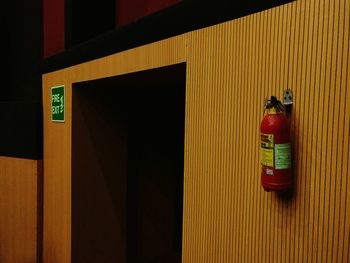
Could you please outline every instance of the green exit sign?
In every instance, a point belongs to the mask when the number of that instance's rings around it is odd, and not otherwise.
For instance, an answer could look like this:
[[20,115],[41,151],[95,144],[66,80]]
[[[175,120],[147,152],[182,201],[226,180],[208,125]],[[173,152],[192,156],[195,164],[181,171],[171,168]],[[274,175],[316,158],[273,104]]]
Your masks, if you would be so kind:
[[65,91],[64,86],[58,86],[56,87],[52,87],[51,90],[51,120],[54,122],[64,122],[65,120]]

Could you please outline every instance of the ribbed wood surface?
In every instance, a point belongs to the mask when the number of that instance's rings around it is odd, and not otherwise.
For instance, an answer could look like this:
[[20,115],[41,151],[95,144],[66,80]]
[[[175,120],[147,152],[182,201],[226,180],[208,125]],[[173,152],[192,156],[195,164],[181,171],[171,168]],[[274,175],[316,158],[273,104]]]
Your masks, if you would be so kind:
[[[269,262],[349,262],[350,213],[349,122],[350,116],[349,89],[349,27],[350,1],[309,1],[295,2],[213,27],[190,33],[188,43],[187,105],[186,133],[184,237],[183,262]],[[259,125],[263,115],[263,98],[272,95],[282,96],[282,91],[288,87],[294,91],[294,103],[292,125],[294,137],[294,166],[296,182],[294,195],[288,198],[282,198],[273,193],[265,193],[260,184],[259,137]]]
[[7,157],[0,157],[0,263],[35,263],[40,262],[41,256],[41,242],[42,190],[42,161]]
[[[113,76],[183,62],[187,63],[184,196],[183,263],[281,262],[350,262],[350,150],[349,137],[350,129],[349,46],[350,0],[299,0],[285,5],[211,27],[203,29],[48,74],[43,76],[44,124],[44,169],[45,173],[44,208],[44,263],[70,262],[71,168],[71,83]],[[260,184],[259,127],[263,114],[263,98],[274,94],[281,98],[283,89],[289,87],[294,91],[294,105],[292,117],[294,156],[295,188],[293,195],[287,198],[264,192]],[[50,118],[50,87],[65,84],[67,89],[67,117],[65,124],[51,123]]]

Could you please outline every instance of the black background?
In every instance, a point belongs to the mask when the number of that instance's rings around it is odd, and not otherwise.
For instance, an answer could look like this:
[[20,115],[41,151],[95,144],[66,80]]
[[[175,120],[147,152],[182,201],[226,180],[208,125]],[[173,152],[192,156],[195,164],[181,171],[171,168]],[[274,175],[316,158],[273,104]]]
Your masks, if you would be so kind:
[[3,42],[2,79],[0,95],[0,119],[1,123],[0,136],[0,155],[34,159],[42,159],[42,119],[41,86],[41,70],[40,66],[42,61],[42,12],[41,1],[13,0],[11,1],[4,1],[2,8],[2,22],[4,35],[2,37]]

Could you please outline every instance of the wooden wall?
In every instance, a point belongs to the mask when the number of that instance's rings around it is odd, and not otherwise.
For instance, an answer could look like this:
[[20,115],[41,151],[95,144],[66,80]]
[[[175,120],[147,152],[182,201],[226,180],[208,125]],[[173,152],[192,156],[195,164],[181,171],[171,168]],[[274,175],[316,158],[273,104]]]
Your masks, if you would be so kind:
[[[58,71],[43,75],[44,127],[44,199],[44,263],[70,262],[71,204],[71,162],[71,83],[144,70],[183,62],[187,63],[185,149],[183,251],[183,262],[269,262],[350,262],[350,228],[350,151],[350,104],[346,99],[350,97],[349,78],[349,41],[350,1],[298,0],[289,4],[214,26],[192,32]],[[284,197],[264,192],[260,184],[259,137],[259,123],[263,115],[263,98],[274,94],[281,97],[282,91],[289,86],[294,92],[294,106],[292,118],[294,149],[295,192],[290,196]],[[64,124],[50,122],[50,87],[65,84],[67,91],[67,116]]]
[[34,263],[41,262],[41,236],[42,200],[41,196],[42,192],[42,161],[5,157],[0,157],[0,263]]
[[[188,78],[186,151],[184,241],[184,262],[349,262],[350,214],[350,167],[349,136],[350,104],[347,100],[350,94],[349,79],[349,29],[350,1],[308,1],[295,2],[254,15],[189,34]],[[294,195],[286,199],[263,191],[259,181],[259,124],[263,115],[262,98],[274,94],[281,97],[283,89],[290,87],[294,92],[295,101],[293,114],[295,189]]]

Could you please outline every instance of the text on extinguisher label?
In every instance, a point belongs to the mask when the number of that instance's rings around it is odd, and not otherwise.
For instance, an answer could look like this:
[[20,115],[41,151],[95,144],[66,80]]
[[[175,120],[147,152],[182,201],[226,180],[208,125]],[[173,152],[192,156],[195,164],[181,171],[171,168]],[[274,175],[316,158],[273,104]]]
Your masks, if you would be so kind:
[[261,154],[261,164],[264,166],[273,167],[274,165],[274,135],[272,134],[267,134],[261,133],[261,148],[260,146]]
[[290,143],[286,143],[284,144],[275,144],[275,169],[286,169],[291,168],[291,147]]

